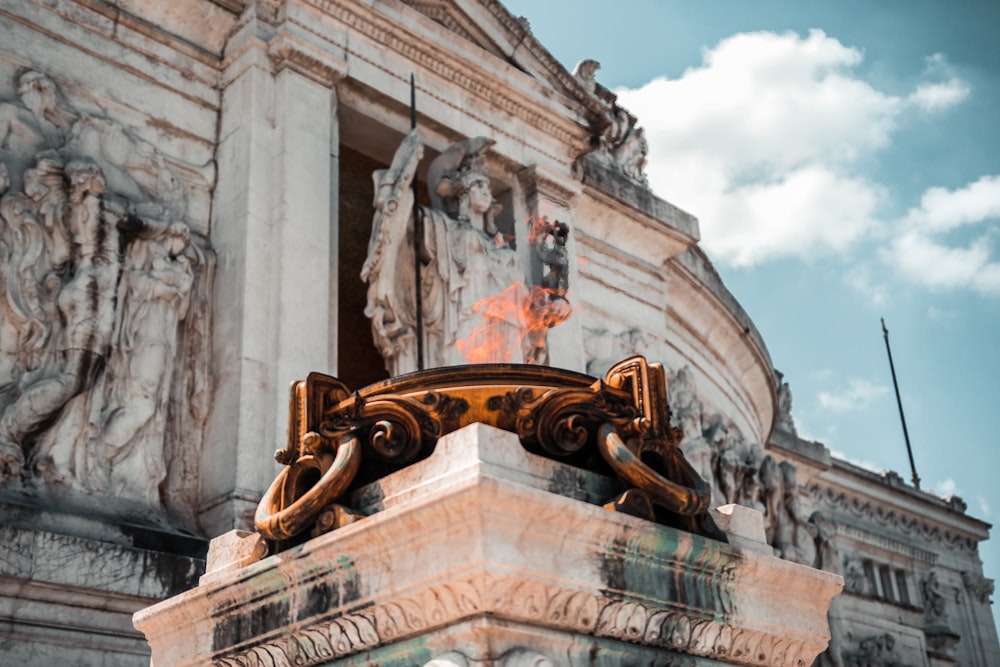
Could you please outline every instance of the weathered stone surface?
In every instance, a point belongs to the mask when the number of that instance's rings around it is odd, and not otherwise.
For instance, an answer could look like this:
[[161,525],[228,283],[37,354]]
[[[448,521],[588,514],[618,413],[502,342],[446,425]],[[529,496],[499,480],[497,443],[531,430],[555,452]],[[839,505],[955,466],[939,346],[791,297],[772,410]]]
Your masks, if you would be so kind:
[[[35,526],[0,525],[0,540],[4,545],[0,559],[0,651],[6,664],[149,665],[149,648],[130,623],[131,614],[155,601],[181,593],[195,584],[204,564],[199,557],[170,555],[161,551],[51,532],[41,527],[61,520],[58,515],[35,514]],[[105,539],[140,542],[163,549],[172,536],[134,533],[130,535],[115,526],[105,527]],[[7,507],[6,515],[20,522],[28,518],[25,510]]]
[[582,664],[586,653],[577,637],[589,635],[588,654],[616,665],[632,660],[631,645],[643,656],[656,646],[689,655],[752,665],[806,665],[826,645],[826,607],[841,585],[840,578],[746,549],[670,529],[545,490],[556,462],[542,461],[524,451],[513,434],[475,424],[442,438],[431,457],[387,478],[365,494],[378,500],[375,514],[305,544],[210,581],[188,593],[136,614],[135,625],[147,634],[157,663],[176,665],[200,664],[211,658],[219,665],[252,664],[266,655],[303,664],[324,664],[384,647],[404,651],[412,661],[432,659],[426,648],[457,641],[455,628],[439,630],[472,619],[478,627],[474,637],[463,639],[460,652],[476,662],[518,648],[546,656],[552,640],[539,641],[538,634],[577,648],[571,664]]

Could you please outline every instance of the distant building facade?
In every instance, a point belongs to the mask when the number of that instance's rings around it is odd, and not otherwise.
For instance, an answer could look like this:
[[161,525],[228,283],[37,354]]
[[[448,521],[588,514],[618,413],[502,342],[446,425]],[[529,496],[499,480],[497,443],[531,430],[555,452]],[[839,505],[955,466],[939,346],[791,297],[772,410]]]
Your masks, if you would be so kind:
[[[967,514],[964,502],[916,491],[894,473],[875,474],[834,458],[823,445],[798,438],[791,416],[791,396],[750,318],[727,290],[698,244],[698,220],[652,194],[643,171],[647,148],[640,124],[595,78],[597,63],[585,60],[570,73],[497,0],[177,0],[171,3],[28,0],[0,7],[0,518],[0,652],[23,664],[148,665],[146,641],[131,625],[131,613],[196,585],[210,537],[251,525],[254,508],[279,469],[270,455],[285,437],[287,384],[317,369],[357,388],[387,378],[393,327],[372,331],[372,293],[363,281],[380,184],[372,174],[388,168],[410,128],[411,72],[425,161],[415,168],[419,203],[431,207],[429,164],[460,140],[483,136],[496,142],[481,152],[490,194],[503,207],[490,214],[491,233],[507,245],[526,283],[563,291],[572,309],[524,346],[522,358],[597,376],[628,355],[641,354],[669,369],[669,404],[687,458],[713,486],[713,505],[742,504],[762,512],[767,539],[779,557],[842,575],[846,587],[830,609],[831,646],[820,665],[982,666],[1000,663],[1000,647],[991,611],[994,583],[984,577],[978,551],[991,526]],[[544,250],[528,241],[531,221],[561,222],[567,231]]]

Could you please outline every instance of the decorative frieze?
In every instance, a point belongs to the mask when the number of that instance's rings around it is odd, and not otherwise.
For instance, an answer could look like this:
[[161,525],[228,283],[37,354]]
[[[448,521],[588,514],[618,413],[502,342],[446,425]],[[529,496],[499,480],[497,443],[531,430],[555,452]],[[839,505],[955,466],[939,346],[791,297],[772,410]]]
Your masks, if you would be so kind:
[[429,588],[413,596],[404,596],[389,603],[346,614],[214,661],[215,667],[255,667],[274,664],[307,667],[362,653],[377,647],[432,630],[448,620],[488,614],[508,620],[723,660],[736,664],[775,667],[809,665],[816,652],[815,642],[784,637],[758,629],[725,622],[685,610],[671,610],[555,586],[540,585],[517,577],[484,575]]
[[111,119],[77,111],[64,100],[50,78],[30,70],[17,77],[18,99],[0,103],[0,285],[0,437],[0,483],[6,491],[62,497],[107,497],[98,513],[157,517],[165,509],[179,521],[191,521],[198,486],[197,469],[201,437],[209,403],[210,343],[209,303],[215,260],[206,240],[192,233],[185,220],[187,197],[184,185],[171,171],[162,155]]
[[913,515],[906,515],[896,510],[879,504],[862,496],[851,494],[818,484],[810,484],[806,490],[813,501],[834,510],[848,513],[873,525],[882,526],[926,542],[932,542],[967,555],[974,555],[978,553],[978,543],[975,539],[935,526]]

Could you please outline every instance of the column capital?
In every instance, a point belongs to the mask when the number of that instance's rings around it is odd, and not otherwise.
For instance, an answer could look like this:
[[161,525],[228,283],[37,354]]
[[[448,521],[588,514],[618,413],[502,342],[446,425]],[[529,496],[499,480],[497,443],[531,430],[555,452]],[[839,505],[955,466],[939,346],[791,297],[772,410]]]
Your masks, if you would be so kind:
[[268,42],[267,53],[275,75],[285,69],[290,69],[326,87],[332,87],[347,74],[347,65],[344,60],[283,29]]
[[571,209],[573,201],[581,192],[581,187],[580,183],[570,178],[558,175],[536,164],[532,164],[518,172],[517,176],[525,192],[525,196],[529,199],[540,196],[556,204]]

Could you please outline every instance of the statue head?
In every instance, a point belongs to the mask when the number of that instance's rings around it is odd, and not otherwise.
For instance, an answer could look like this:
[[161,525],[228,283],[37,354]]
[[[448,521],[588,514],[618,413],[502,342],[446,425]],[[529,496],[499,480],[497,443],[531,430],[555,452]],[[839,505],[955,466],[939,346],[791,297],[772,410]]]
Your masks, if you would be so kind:
[[46,194],[54,190],[65,190],[63,163],[57,152],[50,150],[39,153],[36,157],[36,162],[33,168],[24,171],[24,191],[35,200],[39,200]]
[[494,218],[500,207],[493,198],[490,186],[490,178],[483,165],[484,152],[495,142],[483,137],[476,137],[452,145],[434,160],[429,171],[429,183],[432,201],[452,218],[479,226],[491,237],[498,232]]
[[35,113],[39,113],[46,109],[54,107],[56,102],[56,85],[45,75],[32,69],[19,75],[17,92],[22,101],[28,109]]
[[164,233],[163,244],[170,257],[177,257],[187,248],[190,242],[190,233],[187,225],[180,222],[172,222],[167,227]]

